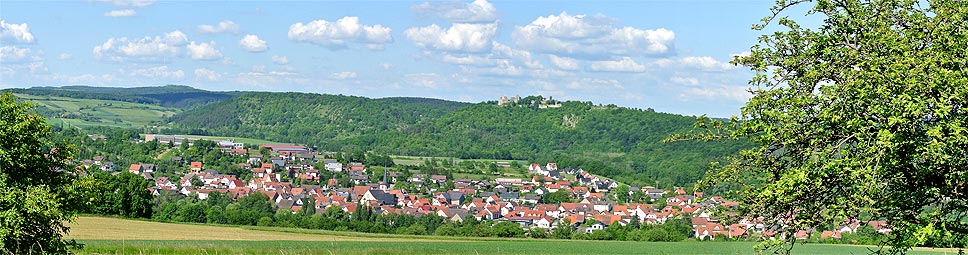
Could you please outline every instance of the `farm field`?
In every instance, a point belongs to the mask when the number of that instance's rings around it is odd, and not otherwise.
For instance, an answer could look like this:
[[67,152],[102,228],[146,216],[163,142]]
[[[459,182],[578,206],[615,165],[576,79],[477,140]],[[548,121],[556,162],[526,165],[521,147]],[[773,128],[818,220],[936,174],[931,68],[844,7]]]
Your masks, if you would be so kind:
[[[74,251],[80,254],[754,254],[753,242],[700,242],[696,241],[667,243],[604,241],[570,241],[484,238],[465,238],[371,234],[275,228],[218,226],[162,223],[101,217],[78,217],[68,238],[73,238],[84,244],[86,248]],[[870,247],[843,245],[807,244],[795,247],[794,254],[867,254]],[[956,250],[928,249],[918,249],[908,254],[957,254]]]
[[[225,140],[229,140],[246,144],[247,145],[273,144],[290,144],[292,143],[287,143],[270,141],[261,139],[253,138],[234,137],[218,136],[213,136],[191,135],[173,135],[176,136],[180,136],[190,138],[209,140],[214,141]],[[147,134],[141,134],[142,138]]]
[[48,123],[55,126],[65,125],[85,128],[93,126],[107,126],[129,128],[139,128],[152,125],[179,112],[179,109],[165,107],[154,105],[108,100],[84,99],[61,97],[37,96],[20,94],[14,95],[46,109],[41,109],[56,115],[52,118],[48,118]]
[[451,157],[426,157],[414,156],[394,155],[390,155],[396,164],[407,165],[418,165],[423,164],[424,160],[429,159],[446,160],[450,160],[456,163],[463,161],[491,162],[508,162],[517,161],[521,164],[526,166],[528,162],[523,160],[509,160],[487,159],[462,159]]

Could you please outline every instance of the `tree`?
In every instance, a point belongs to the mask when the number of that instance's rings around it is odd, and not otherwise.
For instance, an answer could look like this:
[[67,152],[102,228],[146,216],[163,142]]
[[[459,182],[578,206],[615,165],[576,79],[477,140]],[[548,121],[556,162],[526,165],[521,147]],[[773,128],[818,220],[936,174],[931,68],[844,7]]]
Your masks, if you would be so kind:
[[621,183],[614,191],[615,196],[617,200],[621,203],[628,203],[630,198],[630,188],[628,185],[622,184]]
[[564,189],[559,189],[558,191],[554,192],[545,193],[542,198],[542,202],[548,204],[559,204],[563,202],[569,202],[570,200],[570,196],[568,192]]
[[19,254],[28,254],[67,253],[70,248],[80,247],[74,240],[63,240],[63,235],[70,229],[62,223],[73,219],[76,213],[83,205],[83,198],[72,192],[76,175],[75,169],[68,164],[74,153],[73,147],[65,143],[55,143],[49,140],[52,134],[51,129],[43,117],[35,113],[31,104],[19,101],[11,92],[4,92],[0,97],[0,166],[0,253]]
[[524,237],[524,231],[519,224],[507,221],[503,221],[496,224],[492,227],[492,234],[497,237]]
[[[818,29],[806,28],[781,15],[805,1],[780,0],[772,15],[753,28],[762,29],[775,22],[782,27],[778,32],[761,36],[749,55],[737,57],[733,62],[754,70],[752,97],[742,110],[741,115],[724,122],[701,118],[695,125],[705,131],[671,138],[744,139],[756,145],[719,164],[700,187],[707,187],[718,182],[733,182],[743,188],[736,194],[743,198],[746,216],[763,217],[768,225],[786,225],[787,236],[798,230],[840,222],[846,219],[887,220],[893,230],[886,244],[892,247],[891,252],[903,252],[913,246],[964,247],[968,228],[965,216],[968,212],[968,68],[968,3],[961,1],[872,0],[866,1],[817,1],[807,14],[823,19]],[[797,240],[767,243],[766,247],[788,252]]]
[[559,221],[555,229],[552,233],[551,236],[556,239],[570,239],[574,231],[573,231],[571,223],[569,219],[564,219]]

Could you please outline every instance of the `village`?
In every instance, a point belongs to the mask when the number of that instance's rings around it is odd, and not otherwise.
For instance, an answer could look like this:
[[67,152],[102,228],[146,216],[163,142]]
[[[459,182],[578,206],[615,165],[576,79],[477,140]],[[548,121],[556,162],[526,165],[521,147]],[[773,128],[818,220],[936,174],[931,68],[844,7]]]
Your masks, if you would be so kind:
[[[694,239],[713,240],[718,238],[745,239],[753,236],[763,239],[787,239],[777,227],[768,225],[761,219],[735,219],[735,209],[741,204],[716,196],[705,196],[703,192],[687,192],[685,188],[665,189],[629,186],[627,196],[618,196],[617,191],[621,184],[579,168],[559,167],[555,162],[535,163],[527,165],[527,178],[498,177],[491,179],[452,178],[442,174],[427,174],[392,171],[385,167],[365,165],[361,162],[340,163],[329,153],[316,151],[300,145],[260,144],[258,149],[271,155],[263,155],[239,142],[217,141],[220,152],[247,159],[236,164],[252,174],[245,178],[211,169],[199,161],[185,162],[190,168],[175,170],[181,174],[179,179],[152,176],[160,169],[151,164],[131,164],[126,171],[142,176],[154,184],[149,190],[156,196],[166,193],[175,193],[204,200],[213,192],[225,193],[233,200],[257,193],[266,194],[278,210],[287,209],[295,213],[310,207],[319,214],[334,206],[351,215],[362,205],[372,209],[375,214],[402,214],[414,216],[437,215],[456,223],[469,219],[513,222],[526,229],[550,231],[563,226],[570,226],[573,230],[588,233],[604,230],[613,224],[661,224],[671,219],[684,218],[691,220]],[[863,225],[869,225],[879,233],[888,234],[891,230],[884,221],[861,222],[854,219],[832,229],[820,231],[800,230],[793,238],[840,239],[843,234],[855,232]],[[145,140],[171,144],[191,143],[194,139],[176,136],[149,136]],[[112,172],[115,164],[97,157],[83,162],[86,166]],[[551,193],[567,194],[567,201],[551,203],[542,198]],[[634,192],[644,196],[648,203],[633,203],[628,199]],[[510,168],[509,162],[492,162],[497,168]],[[349,178],[322,178],[326,175]]]

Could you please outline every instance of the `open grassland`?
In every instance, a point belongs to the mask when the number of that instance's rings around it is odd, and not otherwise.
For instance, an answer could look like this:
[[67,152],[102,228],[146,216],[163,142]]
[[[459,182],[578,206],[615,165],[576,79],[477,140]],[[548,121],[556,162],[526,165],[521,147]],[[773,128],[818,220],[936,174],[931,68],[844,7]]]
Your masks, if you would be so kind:
[[20,94],[14,94],[20,98],[32,102],[41,107],[46,111],[56,116],[52,118],[48,118],[48,122],[54,125],[66,125],[84,128],[94,126],[107,126],[131,128],[138,128],[155,124],[179,112],[181,110],[154,105],[108,100],[82,99],[62,97],[39,96]]
[[[261,139],[253,138],[234,137],[218,136],[213,136],[191,135],[165,135],[168,136],[180,136],[190,138],[201,139],[215,141],[227,140],[246,144],[247,145],[273,144],[292,144],[290,143],[286,143],[270,141]],[[142,139],[146,134],[141,134]]]
[[[700,242],[696,241],[668,243],[604,241],[581,241],[438,237],[368,234],[280,228],[240,227],[161,223],[100,217],[80,217],[73,226],[69,236],[85,244],[85,248],[74,252],[82,254],[755,254],[752,242]],[[844,245],[806,244],[795,247],[794,254],[867,254],[869,247]],[[919,249],[909,254],[957,254],[955,250],[933,250]]]
[[[498,162],[507,162],[509,163],[516,160],[483,159],[461,159],[453,157],[429,157],[413,156],[395,155],[391,155],[391,157],[394,161],[394,163],[404,165],[419,165],[423,164],[425,160],[433,159],[440,160],[450,160],[455,163],[459,163],[463,161],[473,161],[489,163]],[[517,160],[521,165],[526,166],[528,161],[521,160]]]

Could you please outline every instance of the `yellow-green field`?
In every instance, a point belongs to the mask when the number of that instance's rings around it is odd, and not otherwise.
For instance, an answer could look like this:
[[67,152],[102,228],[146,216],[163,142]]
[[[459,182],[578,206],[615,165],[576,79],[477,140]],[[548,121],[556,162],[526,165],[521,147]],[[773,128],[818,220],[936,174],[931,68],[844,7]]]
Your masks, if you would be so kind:
[[[67,237],[75,239],[86,246],[74,252],[82,254],[755,254],[752,242],[701,242],[695,241],[664,243],[607,241],[541,240],[524,239],[470,238],[369,234],[298,229],[199,225],[162,223],[102,217],[79,217],[72,227],[71,234]],[[807,244],[796,246],[793,254],[867,254],[872,247],[844,245]],[[925,249],[921,248],[908,254],[958,254],[954,249]]]
[[[149,126],[181,111],[179,109],[163,107],[155,105],[106,100],[69,98],[65,97],[38,96],[22,94],[14,94],[20,98],[32,102],[53,112],[74,116],[64,118],[60,117],[48,118],[48,122],[57,126],[64,125],[84,128],[94,126],[107,126],[131,128],[137,128]],[[90,116],[85,118],[82,116]]]
[[[253,138],[232,137],[216,136],[189,135],[173,135],[176,136],[180,136],[190,138],[209,140],[213,141],[228,140],[243,143],[247,145],[273,144],[290,144],[292,143],[287,143],[270,141],[261,139]],[[146,134],[141,134],[142,139]]]
[[[392,158],[395,164],[408,165],[418,165],[423,164],[424,160],[430,159],[443,160],[450,160],[456,163],[463,161],[470,161],[485,162],[489,163],[494,162],[511,162],[516,160],[510,160],[486,159],[462,159],[451,157],[429,157],[411,156],[395,155],[391,155]],[[517,160],[521,164],[526,167],[527,161],[522,160]]]

